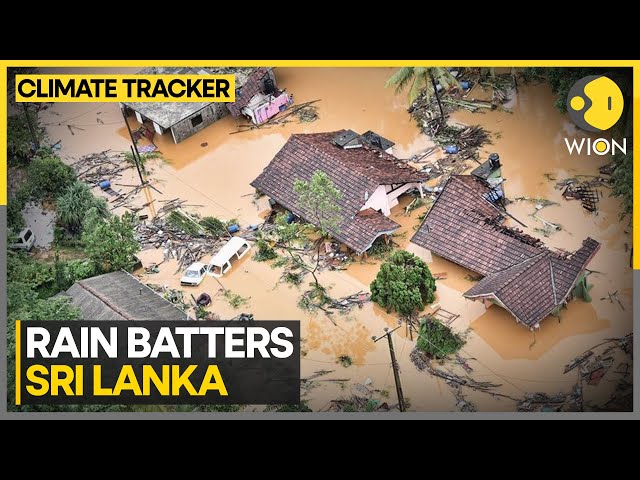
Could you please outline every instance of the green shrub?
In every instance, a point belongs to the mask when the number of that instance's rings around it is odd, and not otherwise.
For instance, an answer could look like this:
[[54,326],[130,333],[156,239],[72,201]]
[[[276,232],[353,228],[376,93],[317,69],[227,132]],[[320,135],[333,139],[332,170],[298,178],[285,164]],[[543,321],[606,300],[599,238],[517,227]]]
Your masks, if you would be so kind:
[[[8,159],[10,164],[23,163],[30,157],[35,148],[25,114],[20,114],[7,117],[7,147]],[[30,111],[28,114],[34,127],[38,141],[41,142],[45,137],[45,130],[38,122],[37,114]]]
[[76,177],[75,173],[71,167],[65,164],[56,156],[51,156],[35,157],[31,162],[27,168],[28,183],[31,196],[35,199],[54,198],[58,196],[69,186],[74,182]]
[[253,257],[256,261],[260,262],[265,261],[276,259],[278,255],[274,249],[270,246],[268,242],[263,239],[259,239],[257,242],[257,250]]
[[221,237],[227,233],[227,230],[224,222],[214,217],[205,217],[200,220],[200,224],[209,234],[217,237]]
[[465,343],[464,339],[452,331],[449,327],[432,317],[426,317],[421,320],[419,330],[419,336],[417,342],[418,349],[434,358],[444,358],[458,351]]
[[126,213],[121,217],[114,215],[105,220],[96,220],[92,228],[85,228],[82,235],[82,240],[85,245],[85,250],[90,259],[94,262],[99,270],[106,272],[121,270],[130,270],[136,263],[135,254],[140,250],[140,244],[136,241],[134,232],[135,218],[131,213]]
[[109,214],[108,208],[105,200],[94,196],[89,187],[84,182],[75,181],[64,190],[64,193],[57,198],[57,210],[58,222],[72,233],[79,233],[82,228],[85,218],[91,209],[95,209],[95,214],[101,218],[106,218]]
[[425,304],[432,303],[435,299],[436,283],[426,263],[416,256],[404,250],[398,250],[392,254],[386,262],[382,264],[376,278],[371,284],[371,299],[389,312],[394,310],[403,315],[410,315],[415,312],[423,310]]

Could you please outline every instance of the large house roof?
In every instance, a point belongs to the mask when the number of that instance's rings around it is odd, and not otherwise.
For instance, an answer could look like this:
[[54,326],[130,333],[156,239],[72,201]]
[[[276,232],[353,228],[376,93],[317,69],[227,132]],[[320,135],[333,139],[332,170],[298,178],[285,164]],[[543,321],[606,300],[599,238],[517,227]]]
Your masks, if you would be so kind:
[[187,314],[129,274],[123,271],[118,271],[78,281],[65,292],[71,299],[72,304],[80,309],[84,320],[177,320],[190,319]]
[[334,143],[335,138],[348,132],[344,130],[333,132],[292,135],[283,147],[251,185],[297,215],[311,222],[311,213],[298,204],[298,200],[293,188],[295,180],[310,180],[314,172],[318,170],[325,172],[341,193],[341,197],[337,202],[340,209],[338,227],[331,235],[358,253],[362,253],[369,248],[375,239],[382,234],[394,231],[400,226],[377,211],[360,211],[379,185],[399,184],[424,181],[427,176],[377,148],[365,144],[357,148],[342,148]]
[[540,240],[501,225],[504,216],[487,198],[491,187],[484,181],[468,174],[451,177],[411,241],[451,261],[486,276],[463,295],[468,298],[488,297],[496,300],[520,322],[532,328],[547,316],[557,307],[563,304],[582,271],[601,245],[591,238],[587,238],[580,249],[568,255],[550,251]]
[[[128,102],[124,104],[164,128],[167,129],[210,105],[213,102]],[[201,75],[220,74],[235,74],[236,78],[236,88],[242,87],[249,77],[256,68],[250,67],[239,67],[235,68],[219,67],[149,67],[138,72],[141,74],[189,74],[193,75],[197,74]]]

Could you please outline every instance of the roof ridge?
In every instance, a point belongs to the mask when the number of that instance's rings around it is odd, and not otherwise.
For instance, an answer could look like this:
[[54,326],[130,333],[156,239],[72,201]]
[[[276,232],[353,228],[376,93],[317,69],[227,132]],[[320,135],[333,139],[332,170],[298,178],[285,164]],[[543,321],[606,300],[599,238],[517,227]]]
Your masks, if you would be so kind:
[[551,257],[549,254],[548,258],[550,273],[552,289],[554,300],[554,305],[558,305],[556,288],[555,281],[555,275],[553,267],[553,262]]
[[[531,262],[530,267],[536,264],[546,252],[540,252],[540,253],[526,259],[525,259],[518,263],[504,269],[495,273],[491,274],[491,276],[498,275],[506,272],[514,268],[522,265],[527,262]],[[520,276],[518,275],[512,277],[505,282],[500,285],[499,288],[497,288],[492,292],[497,294],[498,292],[506,287],[514,281],[514,280]]]

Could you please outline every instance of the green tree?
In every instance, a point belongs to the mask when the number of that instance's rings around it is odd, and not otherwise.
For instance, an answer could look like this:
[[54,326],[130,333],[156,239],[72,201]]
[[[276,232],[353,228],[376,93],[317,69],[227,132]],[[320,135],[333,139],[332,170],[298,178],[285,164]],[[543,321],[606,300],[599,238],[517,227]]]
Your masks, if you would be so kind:
[[320,285],[316,273],[319,268],[321,247],[330,234],[338,231],[340,219],[339,215],[340,207],[337,202],[341,199],[342,195],[325,172],[316,170],[309,181],[295,180],[293,188],[298,197],[297,205],[306,215],[305,220],[314,226],[320,234],[320,238],[316,241],[317,245],[314,264],[310,267],[299,254],[294,253],[296,241],[307,240],[306,234],[309,230],[308,225],[287,222],[286,216],[282,215],[278,217],[276,221],[279,244],[284,247],[292,258],[295,265],[312,275],[317,289]]
[[387,261],[383,263],[375,279],[370,286],[372,299],[389,312],[394,310],[404,316],[409,316],[424,309],[425,304],[432,303],[435,299],[436,283],[426,263],[412,253],[402,250],[398,250],[391,255]]
[[429,356],[437,358],[444,358],[458,351],[465,343],[464,339],[454,332],[450,328],[439,321],[431,317],[426,317],[421,320],[419,328],[419,336],[416,344],[418,349],[428,354]]
[[445,116],[437,86],[439,83],[444,92],[452,86],[459,86],[459,83],[447,68],[439,67],[402,67],[391,76],[387,81],[385,87],[394,86],[397,94],[409,87],[409,105],[413,104],[420,95],[424,93],[425,99],[428,103],[434,96],[437,101],[440,112],[441,118]]
[[75,181],[76,177],[75,173],[71,167],[63,163],[60,158],[54,155],[36,156],[29,165],[27,169],[28,182],[30,190],[31,196],[36,199],[49,198],[55,198]]
[[40,143],[45,137],[45,130],[38,122],[37,114],[28,109],[28,114],[21,114],[9,116],[7,119],[7,149],[9,164],[26,163],[33,153],[35,148],[27,120],[26,115],[28,115],[36,134],[36,138]]
[[79,233],[81,229],[87,213],[90,209],[95,209],[95,213],[101,218],[106,218],[109,214],[106,201],[93,195],[89,187],[84,182],[76,181],[65,189],[63,193],[57,199],[57,214],[59,223],[73,233]]
[[135,255],[141,248],[135,238],[134,228],[135,224],[135,218],[131,213],[126,213],[121,217],[114,215],[105,220],[95,222],[91,229],[85,229],[82,236],[86,252],[90,259],[103,271],[108,272],[122,269],[127,270],[131,269],[136,262]]

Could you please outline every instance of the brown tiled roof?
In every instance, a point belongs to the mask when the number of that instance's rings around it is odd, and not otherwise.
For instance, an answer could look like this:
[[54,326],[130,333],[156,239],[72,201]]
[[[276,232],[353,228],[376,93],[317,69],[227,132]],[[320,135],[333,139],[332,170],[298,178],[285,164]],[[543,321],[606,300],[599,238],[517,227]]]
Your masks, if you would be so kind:
[[227,107],[232,115],[235,117],[240,116],[242,108],[244,108],[256,94],[261,93],[261,81],[268,71],[268,69],[264,67],[260,67],[251,73],[240,89],[240,94],[236,96],[235,102],[227,103]]
[[484,198],[491,189],[485,181],[469,175],[451,177],[411,241],[453,262],[486,276],[463,295],[469,298],[494,297],[522,323],[530,327],[534,326],[547,316],[558,306],[563,304],[582,271],[601,244],[588,237],[579,250],[567,257],[549,250],[541,241],[500,225],[503,218],[499,210]]
[[523,241],[524,237],[511,230],[498,226],[502,218],[501,213],[482,196],[490,191],[490,187],[480,179],[469,175],[451,176],[439,196],[411,241],[451,261],[480,274],[485,275],[497,272],[537,255],[540,252],[533,239]]
[[580,249],[567,258],[542,248],[540,254],[502,271],[485,277],[463,295],[468,298],[481,297],[494,297],[522,323],[529,327],[533,327],[546,317],[557,307],[563,304],[582,271],[599,247],[599,243],[588,237]]
[[381,233],[392,231],[399,227],[396,223],[380,214],[367,211],[359,214],[367,199],[379,185],[396,184],[423,181],[427,176],[400,162],[394,157],[369,146],[344,150],[332,143],[332,139],[345,130],[337,132],[292,135],[286,143],[260,175],[253,181],[251,185],[297,215],[310,221],[310,212],[304,211],[297,203],[297,196],[292,188],[296,179],[309,181],[315,171],[320,170],[326,173],[343,196],[336,202],[340,208],[338,229],[330,234],[358,253],[364,252]]

